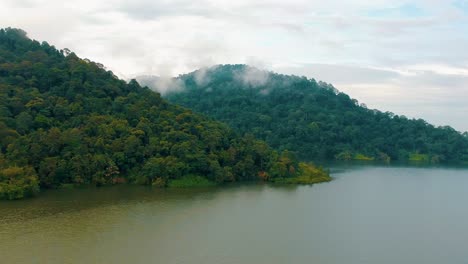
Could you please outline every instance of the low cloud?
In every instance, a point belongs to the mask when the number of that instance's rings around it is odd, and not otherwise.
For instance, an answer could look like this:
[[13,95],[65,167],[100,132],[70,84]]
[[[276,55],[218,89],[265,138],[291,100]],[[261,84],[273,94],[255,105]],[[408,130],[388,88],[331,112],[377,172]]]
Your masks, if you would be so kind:
[[246,66],[242,71],[236,72],[234,77],[239,81],[245,84],[255,87],[261,86],[265,85],[268,81],[270,76],[269,72],[268,72],[264,70],[260,70],[254,67],[252,67]]
[[195,81],[198,86],[204,86],[208,84],[211,80],[211,77],[210,72],[214,71],[220,66],[218,65],[214,65],[216,66],[207,67],[203,67],[193,72]]
[[167,93],[168,92],[174,92],[183,90],[185,86],[184,85],[183,81],[180,80],[176,78],[170,77],[145,76],[139,76],[135,78],[137,79],[137,81],[143,86],[147,86],[151,89],[160,93],[163,95]]

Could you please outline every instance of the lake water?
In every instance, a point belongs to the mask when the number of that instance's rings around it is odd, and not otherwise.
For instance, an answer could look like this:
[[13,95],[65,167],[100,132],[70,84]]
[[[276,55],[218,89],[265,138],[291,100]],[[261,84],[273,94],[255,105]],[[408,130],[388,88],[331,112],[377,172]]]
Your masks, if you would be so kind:
[[425,263],[468,263],[468,170],[453,168],[424,168],[369,166],[334,166],[332,170],[335,181],[311,186],[277,187],[257,184],[193,190],[164,190],[133,186],[48,191],[33,199],[10,202],[0,202],[0,263],[201,263],[205,264],[240,263],[270,264],[281,263],[344,263],[349,264],[380,263]]

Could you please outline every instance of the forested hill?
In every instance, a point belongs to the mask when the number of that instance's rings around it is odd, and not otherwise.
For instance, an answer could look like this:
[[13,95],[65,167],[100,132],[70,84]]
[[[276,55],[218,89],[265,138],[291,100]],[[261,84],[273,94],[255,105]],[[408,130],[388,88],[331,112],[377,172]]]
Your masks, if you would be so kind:
[[363,159],[441,162],[450,161],[456,162],[468,160],[468,135],[459,133],[450,127],[435,127],[420,119],[416,120],[367,108],[329,84],[304,77],[290,76],[261,71],[245,65],[220,65],[179,76],[175,82],[180,88],[166,94],[168,101],[182,105],[226,123],[241,133],[252,133],[278,150],[286,149],[297,152],[300,157],[308,159]]
[[166,102],[156,93],[147,88],[143,88],[134,80],[127,83],[115,77],[112,72],[105,70],[101,65],[79,57],[67,50],[58,50],[45,42],[40,43],[28,38],[23,30],[9,28],[0,30],[0,198],[14,199],[32,195],[41,189],[73,184],[91,184],[100,185],[131,182],[161,186],[171,185],[204,184],[256,179],[260,178],[265,180],[286,179],[309,173],[311,168],[300,166],[289,152],[278,154],[261,141],[257,141],[251,136],[239,137],[225,125]]

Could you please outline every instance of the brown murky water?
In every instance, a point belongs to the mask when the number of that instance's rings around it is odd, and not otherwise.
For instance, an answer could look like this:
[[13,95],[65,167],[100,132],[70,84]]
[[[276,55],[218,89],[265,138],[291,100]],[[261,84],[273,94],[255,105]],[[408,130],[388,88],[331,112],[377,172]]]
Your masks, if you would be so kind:
[[218,188],[183,190],[163,190],[134,186],[48,191],[33,199],[10,202],[0,202],[0,263],[201,263],[205,264],[236,263],[345,263],[349,264],[374,263],[468,263],[468,169],[352,166],[334,168],[334,181],[313,186],[277,187],[262,185],[247,185]]

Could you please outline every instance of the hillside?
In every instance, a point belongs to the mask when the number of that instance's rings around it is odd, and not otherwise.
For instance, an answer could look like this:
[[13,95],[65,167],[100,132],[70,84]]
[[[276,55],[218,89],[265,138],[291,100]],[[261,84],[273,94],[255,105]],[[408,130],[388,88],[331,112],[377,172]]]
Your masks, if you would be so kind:
[[0,198],[15,199],[33,195],[43,188],[85,184],[103,185],[129,182],[161,186],[207,185],[231,181],[286,178],[310,174],[309,168],[303,170],[292,155],[286,152],[279,154],[269,148],[265,143],[248,136],[240,137],[224,124],[210,120],[187,109],[168,103],[156,93],[132,80],[127,83],[119,79],[101,65],[85,59],[81,59],[68,50],[58,50],[45,42],[40,43],[27,37],[25,31],[9,28],[0,30]]
[[306,159],[379,160],[387,160],[438,162],[468,162],[468,135],[456,131],[450,127],[436,127],[420,119],[409,119],[401,115],[370,109],[336,89],[332,85],[303,77],[289,76],[263,71],[244,65],[221,65],[203,69],[179,77],[172,82],[179,88],[166,94],[166,98],[171,102],[182,105],[226,123],[241,133],[252,133],[278,150],[288,149],[297,153],[299,157]]

